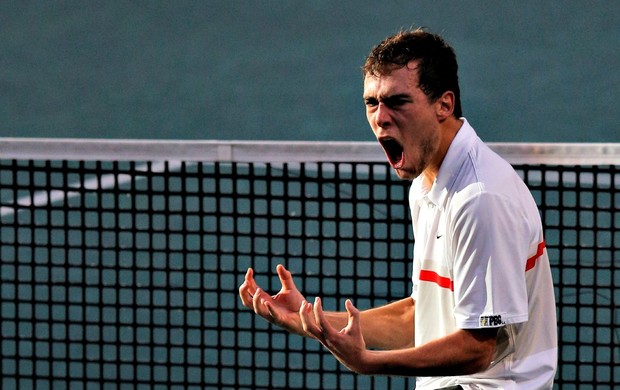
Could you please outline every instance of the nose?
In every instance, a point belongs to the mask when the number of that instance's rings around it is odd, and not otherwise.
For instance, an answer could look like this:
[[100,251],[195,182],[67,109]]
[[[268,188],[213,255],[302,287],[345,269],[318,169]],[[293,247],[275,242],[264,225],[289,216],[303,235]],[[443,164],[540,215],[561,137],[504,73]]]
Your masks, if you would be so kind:
[[375,114],[375,122],[377,126],[385,129],[391,126],[391,120],[390,109],[384,103],[380,102],[377,107]]

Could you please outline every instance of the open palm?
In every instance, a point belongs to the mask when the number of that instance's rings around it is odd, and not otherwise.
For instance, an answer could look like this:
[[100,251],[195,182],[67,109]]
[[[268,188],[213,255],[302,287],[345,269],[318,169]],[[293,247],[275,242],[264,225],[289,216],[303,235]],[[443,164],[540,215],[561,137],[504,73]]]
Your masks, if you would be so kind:
[[303,334],[299,312],[302,303],[305,299],[295,285],[290,272],[283,265],[277,265],[277,271],[282,287],[278,293],[272,296],[263,291],[257,284],[254,278],[253,271],[251,268],[247,270],[244,283],[240,286],[239,291],[242,302],[245,306],[252,309],[259,315],[268,321],[296,334]]

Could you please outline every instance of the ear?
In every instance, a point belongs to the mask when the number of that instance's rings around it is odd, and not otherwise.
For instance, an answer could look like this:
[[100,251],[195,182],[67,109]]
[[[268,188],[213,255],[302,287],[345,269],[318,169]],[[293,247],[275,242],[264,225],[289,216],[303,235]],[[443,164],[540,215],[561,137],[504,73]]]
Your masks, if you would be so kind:
[[436,104],[436,114],[439,120],[442,121],[448,118],[453,115],[455,102],[455,94],[451,91],[446,91],[437,99]]

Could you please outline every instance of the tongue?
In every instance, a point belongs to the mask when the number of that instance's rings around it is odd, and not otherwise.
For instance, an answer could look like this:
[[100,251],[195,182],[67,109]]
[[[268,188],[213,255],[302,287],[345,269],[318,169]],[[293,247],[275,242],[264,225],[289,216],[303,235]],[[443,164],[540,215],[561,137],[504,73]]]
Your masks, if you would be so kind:
[[392,164],[393,168],[398,169],[402,168],[404,165],[405,159],[404,152],[401,151],[400,155],[396,156],[395,157],[394,161],[392,161]]

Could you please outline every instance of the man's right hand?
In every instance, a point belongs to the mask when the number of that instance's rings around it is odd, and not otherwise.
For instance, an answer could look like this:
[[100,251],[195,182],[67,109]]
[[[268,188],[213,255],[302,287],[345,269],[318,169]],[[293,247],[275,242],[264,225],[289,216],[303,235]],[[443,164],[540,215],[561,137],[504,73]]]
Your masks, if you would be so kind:
[[285,329],[292,333],[303,335],[307,336],[302,327],[299,312],[302,303],[305,299],[296,287],[293,280],[290,272],[282,265],[278,265],[276,269],[282,285],[281,290],[275,295],[271,296],[259,287],[255,281],[252,268],[249,268],[245,276],[245,281],[239,288],[240,297],[243,304],[268,321]]

